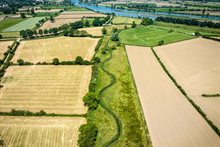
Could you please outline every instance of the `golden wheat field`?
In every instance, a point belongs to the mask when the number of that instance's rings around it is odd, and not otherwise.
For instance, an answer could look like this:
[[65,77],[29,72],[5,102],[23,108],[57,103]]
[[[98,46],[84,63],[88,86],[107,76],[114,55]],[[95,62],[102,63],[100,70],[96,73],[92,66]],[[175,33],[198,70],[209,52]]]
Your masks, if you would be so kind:
[[8,68],[6,73],[3,77],[0,84],[4,86],[0,90],[0,112],[7,112],[12,110],[10,109],[27,110],[34,112],[37,112],[43,110],[48,113],[67,114],[85,114],[88,108],[84,106],[82,99],[84,95],[88,92],[88,86],[91,76],[91,66],[61,66],[40,65],[36,66],[11,66]]
[[62,13],[57,17],[55,18],[60,19],[80,19],[84,17],[105,17],[106,15],[98,13],[91,11],[66,11]]
[[78,56],[80,56],[86,60],[91,60],[95,52],[96,51],[94,51],[99,39],[98,38],[80,37],[56,37],[58,38],[41,39],[21,42],[21,43],[18,48],[15,55],[12,60],[13,62],[17,62],[17,59],[23,59],[23,60],[35,63],[40,62],[52,62],[53,58],[57,58],[61,61],[73,61]]
[[102,36],[102,31],[103,27],[95,27],[91,28],[83,28],[78,30],[83,30],[94,36]]
[[13,41],[0,41],[0,59],[2,59],[4,55],[5,51],[6,52],[8,48],[8,46],[12,45]]
[[75,147],[77,146],[78,134],[79,126],[86,123],[86,121],[84,118],[80,118],[74,117],[75,118],[59,117],[20,117],[6,116],[2,116],[4,117],[0,117],[0,131],[1,137],[4,141],[4,146],[11,147],[62,147],[66,147],[70,146]]

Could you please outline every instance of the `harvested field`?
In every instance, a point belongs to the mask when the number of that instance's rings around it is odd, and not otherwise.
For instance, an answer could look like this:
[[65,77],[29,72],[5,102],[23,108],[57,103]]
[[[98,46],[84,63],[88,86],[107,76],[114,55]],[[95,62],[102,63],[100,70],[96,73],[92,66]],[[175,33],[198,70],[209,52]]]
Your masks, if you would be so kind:
[[103,27],[94,27],[90,28],[83,28],[78,30],[83,30],[94,36],[102,36],[103,35],[102,32]]
[[195,99],[195,101],[202,109],[207,115],[209,119],[211,119],[220,129],[220,108],[219,110],[220,102],[220,98],[204,98],[200,96],[203,94],[214,94],[220,92],[220,44],[219,42],[201,38],[190,40],[158,47],[154,48],[163,62],[167,67],[170,72],[191,98]]
[[[192,14],[198,14],[202,15],[204,13],[201,11],[178,11],[178,13]],[[211,15],[220,16],[220,11],[205,11],[205,14],[203,15],[207,15],[208,12],[210,16]]]
[[37,65],[39,66],[11,66],[8,68],[6,73],[3,77],[0,84],[4,86],[1,90],[0,97],[0,111],[5,112],[11,111],[11,109],[28,110],[34,112],[39,112],[41,109],[48,113],[67,114],[85,114],[87,110],[83,103],[82,99],[84,95],[88,92],[88,85],[90,80],[91,74],[91,66],[49,66],[42,65],[44,66]]
[[65,19],[80,19],[84,17],[105,17],[106,15],[98,13],[91,11],[66,11],[62,13],[56,18],[62,19],[60,18]]
[[79,126],[86,123],[86,121],[84,118],[80,118],[74,117],[75,118],[55,117],[14,117],[8,116],[10,117],[3,116],[5,117],[0,117],[0,129],[1,139],[3,139],[5,144],[5,146],[9,146],[11,147],[15,146],[24,147],[28,147],[32,146],[39,147],[37,146],[44,147],[71,147],[69,146],[75,147],[77,146],[78,134]]
[[78,56],[80,56],[86,60],[91,60],[95,52],[95,48],[98,42],[99,38],[78,37],[72,38],[74,37],[58,37],[56,38],[42,39],[25,41],[21,42],[21,44],[18,48],[15,55],[12,60],[13,62],[17,62],[17,59],[23,59],[27,61],[35,63],[40,62],[52,62],[53,58],[57,58],[61,61],[73,61]]
[[80,20],[81,19],[59,19],[55,17],[55,21],[54,22],[48,21],[43,24],[39,29],[43,29],[41,30],[48,29],[58,27],[59,27],[65,24],[69,24]]
[[4,57],[4,53],[8,50],[8,46],[12,45],[13,41],[0,41],[0,59],[1,59]]
[[42,19],[44,19],[44,17],[33,17],[35,18],[30,18],[24,21],[10,27],[2,31],[5,32],[18,32],[22,30],[31,29],[35,28],[37,23]]
[[216,134],[202,117],[175,86],[171,80],[163,70],[153,54],[150,48],[139,47],[133,46],[126,46],[126,48],[131,67],[136,84],[140,99],[149,131],[153,145],[154,146],[189,146],[193,147],[204,146],[209,146],[216,147],[220,145],[219,138],[217,134]]

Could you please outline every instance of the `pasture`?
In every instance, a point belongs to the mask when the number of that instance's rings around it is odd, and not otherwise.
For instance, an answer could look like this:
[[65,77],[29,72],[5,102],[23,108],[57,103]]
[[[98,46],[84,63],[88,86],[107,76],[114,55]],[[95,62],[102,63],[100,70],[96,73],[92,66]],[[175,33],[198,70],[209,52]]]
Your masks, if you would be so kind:
[[24,110],[28,110],[32,112],[38,112],[43,109],[46,113],[67,114],[85,114],[87,110],[82,100],[83,96],[88,92],[88,86],[91,76],[91,66],[61,66],[40,65],[36,66],[11,66],[8,68],[6,73],[1,80],[0,84],[4,86],[0,90],[0,112],[8,112],[12,109]]
[[94,36],[102,36],[103,35],[102,32],[103,27],[94,27],[90,28],[83,28],[78,30],[83,30]]
[[220,111],[219,107],[220,103],[220,98],[207,98],[205,99],[200,95],[205,94],[212,94],[219,93],[220,87],[220,77],[219,79],[220,71],[220,42],[210,40],[206,39],[198,38],[194,39],[185,41],[157,47],[155,49],[159,56],[170,72],[191,98],[194,99],[197,103],[207,115],[219,128],[220,126]]
[[133,46],[126,46],[127,53],[130,63],[132,71],[137,88],[141,103],[144,113],[146,121],[149,131],[153,146],[182,146],[184,143],[184,146],[211,146],[216,147],[220,145],[219,138],[218,136],[211,128],[203,118],[175,86],[171,80],[164,71],[158,62],[156,58],[150,48],[141,47]]
[[34,29],[35,28],[37,23],[42,19],[44,19],[44,17],[33,17],[35,18],[30,18],[26,20],[16,24],[8,28],[3,30],[3,32],[18,32],[22,30],[30,29]]
[[134,28],[125,30],[120,33],[119,36],[122,42],[123,43],[128,45],[147,46],[151,47],[153,46],[157,46],[159,42],[163,40],[165,45],[166,44],[175,42],[190,39],[195,37],[193,36],[181,33],[175,32],[170,32],[170,30],[166,29],[159,29],[152,27],[137,27],[139,28]]
[[4,53],[8,50],[8,46],[12,45],[13,43],[13,41],[0,41],[0,58],[1,60],[4,56]]
[[33,63],[42,62],[52,62],[53,58],[57,58],[61,61],[73,61],[78,56],[80,56],[86,60],[91,60],[95,52],[95,48],[98,42],[99,38],[78,37],[75,38],[71,37],[57,37],[55,38],[43,39],[24,41],[22,41],[17,50],[15,55],[12,60],[14,62],[18,61],[16,60],[18,59],[22,59]]
[[20,117],[2,116],[4,117],[0,117],[0,131],[1,137],[4,141],[5,146],[15,146],[24,147],[33,146],[38,147],[36,146],[45,147],[66,147],[70,146],[75,147],[77,146],[78,134],[79,126],[86,123],[86,121],[84,118],[80,118],[74,117],[75,118],[59,117]]
[[15,25],[23,21],[27,20],[28,19],[16,18],[7,18],[9,19],[5,19],[5,20],[0,22],[0,32],[8,28],[10,28],[10,27]]
[[119,17],[115,17],[112,22],[114,22],[112,23],[116,25],[119,24],[132,24],[133,22],[133,20],[136,24],[140,24],[142,20],[140,19],[125,17],[121,17],[117,16]]

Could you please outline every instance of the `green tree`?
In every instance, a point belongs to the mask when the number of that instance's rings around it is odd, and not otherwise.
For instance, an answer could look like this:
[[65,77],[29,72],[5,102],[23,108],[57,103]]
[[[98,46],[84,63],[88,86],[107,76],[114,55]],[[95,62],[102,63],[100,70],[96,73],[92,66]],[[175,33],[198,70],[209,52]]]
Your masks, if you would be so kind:
[[108,33],[107,32],[107,31],[105,27],[103,27],[102,32],[103,35]]
[[90,26],[90,23],[87,19],[85,22],[85,26],[88,27]]
[[53,16],[50,16],[50,21],[53,23],[55,20]]
[[39,29],[38,32],[41,36],[43,34],[43,30],[41,29]]
[[114,41],[119,41],[119,38],[118,33],[114,33],[113,35],[112,33],[111,40]]
[[81,56],[77,56],[75,60],[75,61],[76,64],[80,64],[80,66],[83,62],[84,61],[82,57]]
[[54,58],[53,61],[54,66],[55,65],[59,65],[59,59],[58,58]]
[[24,13],[20,13],[21,18],[26,18],[26,17]]
[[23,65],[24,64],[24,60],[22,59],[18,59],[17,61],[18,65]]
[[143,18],[141,24],[142,25],[149,26],[147,25],[152,25],[153,24],[153,20],[148,18]]
[[131,28],[135,28],[137,26],[134,20],[132,23],[132,24]]
[[46,28],[44,31],[44,34],[48,35],[46,34],[48,34],[48,30]]
[[83,97],[83,101],[85,105],[89,107],[89,110],[94,110],[98,107],[99,101],[97,98],[96,94],[94,92],[90,92],[88,93]]
[[4,38],[3,37],[1,33],[0,35],[0,39]]
[[158,43],[159,47],[160,46],[164,44],[164,40],[160,40]]

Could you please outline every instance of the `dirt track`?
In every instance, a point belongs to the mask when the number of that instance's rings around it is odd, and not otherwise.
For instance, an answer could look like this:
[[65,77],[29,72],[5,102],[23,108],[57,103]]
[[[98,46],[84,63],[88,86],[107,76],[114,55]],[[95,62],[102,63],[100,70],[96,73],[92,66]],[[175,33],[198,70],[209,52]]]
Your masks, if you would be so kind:
[[182,147],[188,146],[193,147],[210,146],[214,147],[220,146],[220,142],[219,138],[198,112],[194,108],[180,92],[166,74],[161,67],[154,56],[150,48],[146,48],[133,46],[126,46],[128,56],[131,66],[133,74],[137,87],[142,106],[147,124],[150,134],[151,139],[154,147],[162,146],[171,147]]

